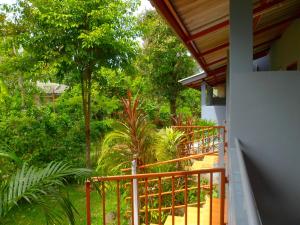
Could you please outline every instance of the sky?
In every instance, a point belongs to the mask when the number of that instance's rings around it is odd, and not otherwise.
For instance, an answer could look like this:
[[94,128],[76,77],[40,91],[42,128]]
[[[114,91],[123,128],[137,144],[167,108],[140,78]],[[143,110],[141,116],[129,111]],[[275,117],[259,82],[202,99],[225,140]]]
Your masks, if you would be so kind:
[[138,14],[146,10],[153,9],[153,8],[150,2],[148,1],[150,0],[141,0],[141,5],[138,9],[137,12]]
[[5,2],[5,4],[10,3],[14,3],[16,1],[14,0],[0,0],[0,4],[4,4]]

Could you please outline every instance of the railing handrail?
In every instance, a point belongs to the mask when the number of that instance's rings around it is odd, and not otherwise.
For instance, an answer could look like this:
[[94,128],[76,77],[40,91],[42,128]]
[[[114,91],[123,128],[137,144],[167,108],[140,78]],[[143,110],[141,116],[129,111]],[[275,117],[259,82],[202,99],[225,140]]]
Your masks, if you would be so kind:
[[178,126],[174,125],[176,126],[171,126],[171,128],[213,128],[211,129],[215,128],[220,129],[225,129],[225,126],[205,126],[191,125],[184,125]]
[[175,176],[184,176],[196,174],[200,174],[217,173],[225,173],[225,168],[212,168],[208,169],[205,169],[189,171],[181,171],[171,172],[151,173],[144,174],[128,175],[113,176],[103,177],[91,177],[90,179],[95,182],[96,181],[105,181],[120,180],[136,179],[151,178],[156,178],[170,176],[170,177]]
[[[210,152],[206,153],[202,153],[194,155],[179,158],[163,161],[161,161],[149,164],[144,165],[137,167],[140,169],[148,168],[154,166],[162,165],[172,163],[183,161],[189,160],[191,159],[195,159],[203,157],[206,155],[216,154],[216,152]],[[132,169],[130,168],[125,168],[120,170],[123,172],[129,171]]]
[[235,137],[235,144],[236,156],[239,168],[241,187],[242,187],[242,191],[244,202],[244,206],[246,210],[247,208],[247,219],[248,225],[262,225],[259,213],[254,196],[250,182],[248,174],[240,144],[239,140]]

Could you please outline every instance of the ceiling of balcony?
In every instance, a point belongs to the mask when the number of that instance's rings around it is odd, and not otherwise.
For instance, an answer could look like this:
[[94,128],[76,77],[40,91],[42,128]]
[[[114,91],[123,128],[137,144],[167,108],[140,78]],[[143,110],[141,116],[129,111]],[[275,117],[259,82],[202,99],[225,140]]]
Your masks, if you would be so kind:
[[[213,86],[223,82],[224,84],[226,75],[228,58],[229,38],[229,0],[152,0],[152,3],[158,11],[167,21],[187,47],[197,61],[207,74],[205,81]],[[294,20],[300,17],[300,0],[253,0],[253,23],[254,41],[253,45],[254,53],[253,58],[256,59],[262,57],[267,54],[273,41],[279,38],[289,24]],[[199,81],[186,85],[195,88],[199,88]]]

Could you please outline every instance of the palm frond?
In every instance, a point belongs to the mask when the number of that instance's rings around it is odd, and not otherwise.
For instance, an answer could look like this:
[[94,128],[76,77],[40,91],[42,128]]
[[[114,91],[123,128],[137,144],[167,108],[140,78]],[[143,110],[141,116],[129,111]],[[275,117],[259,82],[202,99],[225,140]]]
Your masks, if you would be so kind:
[[4,157],[12,160],[16,162],[18,166],[22,165],[22,160],[18,157],[17,156],[15,153],[10,151],[10,152],[2,150],[0,150],[0,157]]
[[12,176],[8,182],[0,188],[0,218],[6,216],[10,210],[20,203],[20,201],[25,201],[29,203],[35,203],[40,205],[45,209],[47,222],[55,221],[56,225],[61,219],[53,211],[47,208],[47,202],[44,200],[50,198],[54,201],[57,201],[67,216],[71,224],[74,224],[72,218],[74,218],[74,208],[70,201],[61,195],[61,187],[65,186],[67,177],[74,176],[88,176],[91,171],[87,169],[77,168],[72,168],[69,164],[62,162],[51,162],[44,168],[37,168],[33,166],[28,166],[27,164],[23,164],[22,168],[17,170],[16,174]]
[[158,161],[163,161],[175,158],[178,158],[178,146],[182,141],[184,137],[184,135],[182,132],[175,130],[171,128],[167,128],[160,131],[158,139],[156,146],[156,156]]

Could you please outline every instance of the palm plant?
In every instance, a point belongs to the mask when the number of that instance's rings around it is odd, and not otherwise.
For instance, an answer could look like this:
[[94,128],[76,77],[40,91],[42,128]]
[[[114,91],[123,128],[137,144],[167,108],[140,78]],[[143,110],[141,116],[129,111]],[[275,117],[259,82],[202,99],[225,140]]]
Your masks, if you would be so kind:
[[146,115],[139,109],[139,105],[140,101],[138,97],[133,99],[130,92],[128,92],[128,98],[123,98],[122,101],[124,109],[120,121],[118,121],[115,127],[115,130],[108,134],[104,139],[102,146],[102,151],[98,161],[98,165],[97,170],[103,174],[116,173],[119,169],[125,165],[133,159],[136,159],[139,165],[150,162],[154,159],[154,155],[151,146],[154,140],[151,127],[147,121]]
[[[64,219],[66,216],[70,224],[75,224],[74,214],[77,212],[73,205],[70,201],[67,194],[63,192],[62,188],[66,185],[68,176],[89,176],[90,170],[78,168],[72,168],[69,164],[61,162],[51,162],[44,168],[38,168],[25,164],[7,181],[3,181],[0,186],[0,222],[5,217],[6,217],[11,210],[22,202],[26,202],[39,205],[44,211],[47,224],[64,224]],[[61,210],[53,209],[52,204],[50,206],[49,202],[55,202],[55,205],[59,206]]]
[[159,137],[156,146],[156,157],[158,161],[164,161],[172,159],[179,158],[180,156],[180,152],[178,152],[178,147],[182,142],[184,137],[184,133],[179,131],[172,128],[164,128],[166,129],[162,129],[159,133]]
[[14,161],[18,166],[22,165],[22,160],[18,157],[17,156],[14,152],[10,151],[5,151],[0,149],[0,157],[2,157],[10,159]]

